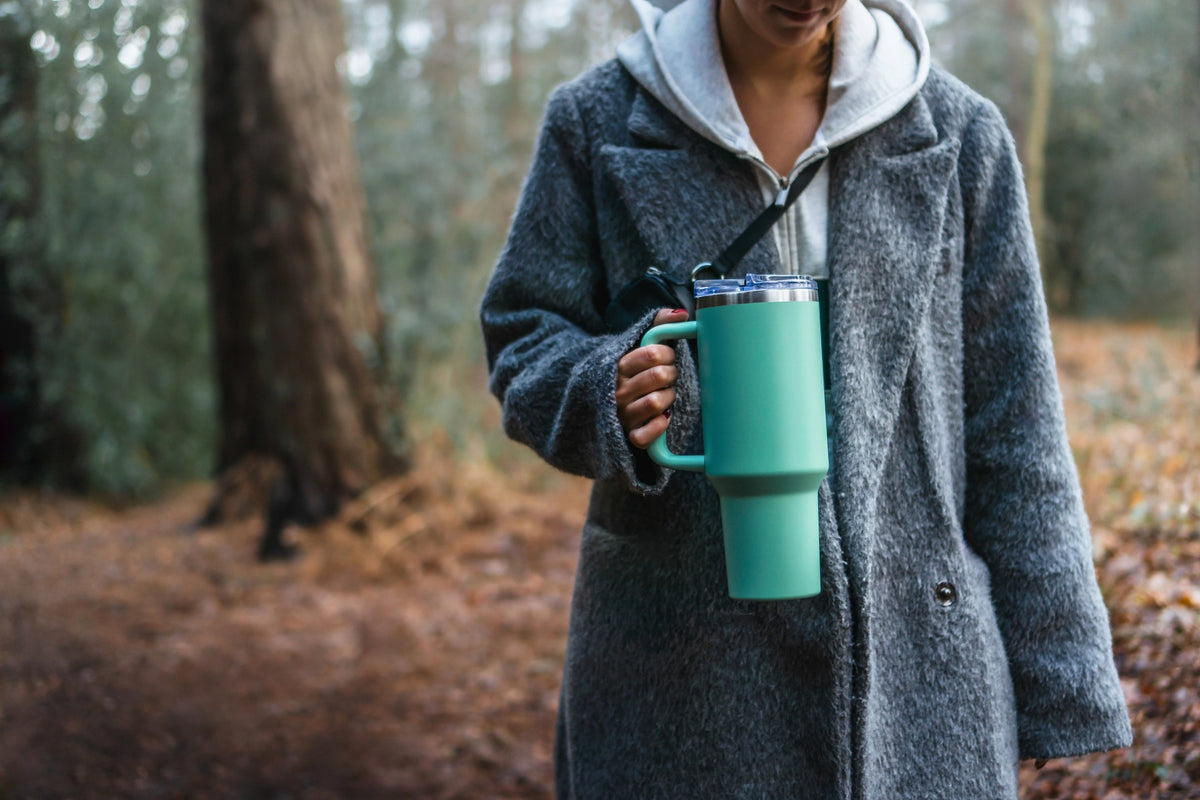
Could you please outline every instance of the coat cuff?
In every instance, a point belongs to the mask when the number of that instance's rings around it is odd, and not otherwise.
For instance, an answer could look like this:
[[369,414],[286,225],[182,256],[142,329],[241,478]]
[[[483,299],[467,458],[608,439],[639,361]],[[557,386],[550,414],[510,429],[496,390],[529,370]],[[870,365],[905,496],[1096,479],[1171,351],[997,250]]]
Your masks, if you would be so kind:
[[1083,690],[1094,698],[1114,701],[1101,704],[1080,702],[1078,698],[1062,698],[1062,702],[1036,711],[1027,710],[1018,715],[1019,753],[1021,759],[1046,759],[1070,757],[1124,748],[1132,745],[1132,730],[1121,687],[1102,687],[1108,681],[1105,676],[1099,676],[1094,685]]
[[[616,405],[617,363],[623,355],[640,346],[641,339],[653,325],[656,309],[647,313],[635,324],[625,331],[617,334],[607,343],[610,353],[601,361],[611,364],[611,371],[606,382],[607,388],[601,401],[602,406],[600,435],[606,452],[611,454],[612,462],[610,472],[620,477],[628,490],[645,495],[657,495],[663,492],[674,470],[659,465],[650,459],[648,453],[630,442],[618,418]],[[676,399],[671,408],[671,416],[666,435],[669,449],[676,453],[700,452],[700,414],[698,374],[692,348],[687,340],[679,340],[675,345],[677,371]]]

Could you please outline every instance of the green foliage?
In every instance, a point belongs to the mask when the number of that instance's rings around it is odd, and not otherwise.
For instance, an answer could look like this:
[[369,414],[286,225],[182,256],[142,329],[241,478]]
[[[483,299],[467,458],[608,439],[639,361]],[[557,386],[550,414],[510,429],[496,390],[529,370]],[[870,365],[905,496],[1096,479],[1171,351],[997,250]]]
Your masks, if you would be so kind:
[[[477,306],[491,268],[502,245],[532,147],[545,98],[553,87],[611,52],[612,45],[631,30],[635,21],[624,0],[554,5],[520,0],[495,5],[425,0],[345,0],[348,39],[347,68],[382,307],[388,317],[385,368],[391,408],[402,409],[417,435],[426,428],[443,428],[460,447],[482,434],[491,405],[481,381],[482,344],[478,333]],[[356,73],[355,64],[370,65]]]
[[190,3],[178,0],[145,3],[92,0],[88,3],[33,2],[36,30],[30,41],[41,61],[39,81],[42,259],[59,283],[62,303],[59,335],[39,359],[44,401],[64,408],[72,425],[83,434],[86,472],[96,492],[139,496],[172,481],[203,475],[211,465],[215,437],[207,307],[198,197],[198,126],[194,86],[197,50]]
[[[1200,118],[1200,6],[1193,0],[1134,3],[1127,0],[1055,0],[1047,5],[1057,29],[1049,138],[1046,148],[1046,208],[1049,220],[1046,252],[1042,252],[1049,299],[1056,309],[1076,314],[1115,317],[1194,317],[1200,309]],[[929,34],[940,57],[954,72],[1001,106],[1022,148],[1027,122],[1033,41],[1019,0],[997,3],[986,0],[951,0],[938,4],[946,19]]]
[[[216,431],[200,203],[197,0],[0,0],[0,13],[27,13],[38,63],[40,214],[33,231],[8,225],[0,242],[8,254],[37,248],[36,264],[58,280],[62,308],[40,305],[31,312],[56,333],[36,364],[44,393],[83,434],[86,471],[98,492],[147,494],[174,480],[205,476],[212,465]],[[454,0],[344,0],[348,50],[340,65],[348,82],[387,336],[378,356],[388,428],[435,436],[443,428],[456,446],[473,452],[500,453],[493,402],[485,395],[477,301],[506,232],[549,89],[603,57],[637,24],[625,0],[502,0],[496,4]],[[1044,255],[1050,300],[1077,313],[1121,315],[1193,315],[1200,304],[1196,258],[1200,155],[1200,66],[1197,62],[1197,4],[1192,0],[1055,0],[1054,101],[1047,152],[1048,251]],[[919,0],[939,60],[1000,104],[1022,144],[1034,43],[1017,0]],[[28,190],[17,171],[0,170],[0,193],[16,198]],[[13,119],[0,119],[3,141],[21,135]]]
[[1051,263],[1061,272],[1085,276],[1073,310],[1094,314],[1145,316],[1194,313],[1200,305],[1198,170],[1188,133],[1195,128],[1194,111],[1200,100],[1194,63],[1198,34],[1197,4],[1189,0],[1166,0],[1154,4],[1113,2],[1096,15],[1089,46],[1063,58],[1050,151],[1047,200],[1058,224]]

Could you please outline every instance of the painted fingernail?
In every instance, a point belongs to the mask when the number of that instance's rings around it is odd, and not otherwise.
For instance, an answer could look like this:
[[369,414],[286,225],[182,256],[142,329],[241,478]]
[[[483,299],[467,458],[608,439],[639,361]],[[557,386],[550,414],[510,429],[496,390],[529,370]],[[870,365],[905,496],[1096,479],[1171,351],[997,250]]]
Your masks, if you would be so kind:
[[676,308],[671,311],[671,313],[686,313],[686,309],[682,308]]
[[668,409],[663,412],[665,417],[669,419],[671,415],[671,411],[672,410]]

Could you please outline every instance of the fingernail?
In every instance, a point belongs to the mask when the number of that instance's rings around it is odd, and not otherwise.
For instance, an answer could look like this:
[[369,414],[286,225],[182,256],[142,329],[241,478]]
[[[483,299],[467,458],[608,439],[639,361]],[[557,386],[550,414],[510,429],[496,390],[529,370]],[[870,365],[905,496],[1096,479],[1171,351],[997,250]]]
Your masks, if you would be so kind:
[[669,419],[671,415],[671,411],[672,410],[668,409],[664,411],[664,416]]
[[686,309],[682,308],[675,308],[677,309],[673,309],[671,313],[686,313]]

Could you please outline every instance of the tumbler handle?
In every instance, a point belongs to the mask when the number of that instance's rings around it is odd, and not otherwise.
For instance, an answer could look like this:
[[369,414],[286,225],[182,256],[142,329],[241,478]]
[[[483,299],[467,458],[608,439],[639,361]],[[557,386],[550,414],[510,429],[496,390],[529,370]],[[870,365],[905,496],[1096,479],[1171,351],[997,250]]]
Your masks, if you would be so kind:
[[[696,472],[704,472],[705,458],[703,454],[691,455],[679,455],[671,452],[667,446],[665,431],[648,448],[649,457],[658,464],[671,469]],[[697,335],[697,324],[695,320],[685,322],[664,324],[653,327],[642,337],[641,346],[661,343],[665,340],[683,339],[687,338],[695,339]]]

